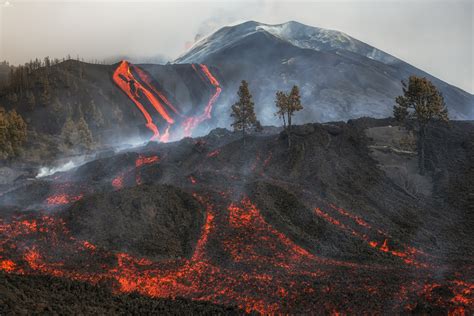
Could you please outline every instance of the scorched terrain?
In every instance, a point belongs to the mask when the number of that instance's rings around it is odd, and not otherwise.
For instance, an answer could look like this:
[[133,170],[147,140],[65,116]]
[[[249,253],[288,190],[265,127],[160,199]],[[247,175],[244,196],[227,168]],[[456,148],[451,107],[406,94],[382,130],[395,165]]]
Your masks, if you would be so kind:
[[474,304],[473,224],[474,126],[471,122],[452,122],[450,128],[435,126],[429,130],[428,152],[430,176],[416,178],[408,171],[417,154],[400,147],[399,137],[406,132],[390,120],[358,119],[345,123],[309,124],[295,127],[293,151],[287,149],[285,132],[269,127],[242,140],[240,134],[217,128],[202,138],[186,138],[174,143],[155,143],[122,152],[112,152],[72,170],[38,179],[22,177],[3,187],[0,196],[0,269],[8,274],[2,276],[0,304],[5,312],[14,310],[14,302],[24,302],[32,281],[40,293],[58,292],[59,303],[51,304],[46,300],[42,311],[63,311],[64,305],[95,299],[68,295],[82,288],[100,292],[101,307],[94,311],[110,312],[110,305],[122,312],[165,312],[173,301],[159,299],[179,298],[188,311],[215,313],[236,312],[221,306],[236,307],[242,311],[259,313],[378,314],[419,313],[460,315],[473,313]]

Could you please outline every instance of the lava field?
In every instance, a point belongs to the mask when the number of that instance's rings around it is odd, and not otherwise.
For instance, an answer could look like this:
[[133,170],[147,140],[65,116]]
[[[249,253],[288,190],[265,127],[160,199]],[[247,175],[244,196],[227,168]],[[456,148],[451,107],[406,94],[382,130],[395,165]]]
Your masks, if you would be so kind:
[[[177,298],[238,308],[244,312],[304,314],[395,314],[406,313],[468,315],[474,311],[473,216],[467,211],[470,200],[454,185],[465,186],[460,179],[467,175],[473,147],[469,135],[474,129],[471,123],[455,123],[451,129],[434,128],[428,151],[439,168],[447,170],[443,179],[435,180],[436,196],[417,198],[401,190],[377,167],[377,163],[370,155],[370,140],[363,131],[370,126],[388,124],[384,121],[362,119],[347,123],[311,124],[295,127],[295,151],[288,152],[284,133],[270,128],[243,141],[238,134],[218,128],[205,137],[170,143],[153,143],[97,159],[69,171],[38,179],[22,179],[0,193],[0,269],[8,275],[35,278],[49,276],[54,280],[66,280],[104,287],[113,292],[113,296],[131,294],[151,298]],[[457,140],[440,144],[437,138]],[[455,146],[461,150],[450,150],[442,146]]]

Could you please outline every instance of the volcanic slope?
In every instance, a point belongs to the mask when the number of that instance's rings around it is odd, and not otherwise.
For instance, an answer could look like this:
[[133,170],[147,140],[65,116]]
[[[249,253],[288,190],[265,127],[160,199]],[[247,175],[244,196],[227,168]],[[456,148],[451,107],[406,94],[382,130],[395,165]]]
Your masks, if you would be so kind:
[[[90,162],[70,172],[56,174],[39,181],[17,181],[14,188],[1,196],[2,216],[0,227],[0,267],[8,273],[48,275],[95,284],[104,282],[118,293],[136,292],[151,297],[179,297],[231,306],[262,313],[436,313],[471,314],[474,307],[473,222],[470,198],[465,196],[473,188],[457,189],[473,184],[463,178],[472,167],[474,125],[470,122],[452,122],[451,127],[435,126],[431,128],[427,152],[429,176],[434,188],[430,194],[420,194],[394,181],[374,154],[376,140],[367,136],[372,128],[399,128],[390,120],[359,119],[345,123],[309,124],[295,127],[292,151],[287,148],[286,134],[275,128],[265,128],[262,133],[249,135],[244,143],[239,134],[218,128],[205,137],[164,144],[150,143],[145,147]],[[146,244],[147,234],[153,235],[159,242]],[[181,238],[181,243],[165,244],[168,238]],[[87,223],[98,229],[82,228],[75,223]],[[389,148],[393,153],[402,152],[396,143]],[[110,217],[113,228],[104,225]],[[112,240],[122,240],[116,246]]]
[[453,119],[474,119],[474,96],[431,75],[389,54],[340,32],[309,26],[293,21],[276,25],[269,25],[252,21],[243,23],[222,28],[197,42],[184,54],[174,61],[178,63],[203,63],[217,67],[228,83],[228,91],[236,91],[238,83],[243,79],[248,80],[255,99],[257,113],[265,124],[272,122],[272,105],[276,90],[289,90],[294,83],[301,88],[305,113],[297,114],[295,120],[300,123],[319,121],[347,120],[364,116],[377,117],[388,117],[391,113],[395,97],[402,93],[401,79],[407,81],[410,75],[416,75],[428,78],[442,91]]
[[212,117],[214,106],[222,89],[217,71],[204,65],[160,65],[144,64],[136,65],[126,61],[111,65],[90,64],[74,60],[68,60],[52,66],[40,68],[29,73],[25,83],[12,84],[0,90],[0,104],[8,109],[14,109],[24,117],[31,131],[30,138],[38,134],[56,137],[55,144],[64,138],[63,131],[65,124],[69,119],[76,123],[83,117],[97,145],[112,145],[135,138],[149,139],[153,137],[157,140],[165,141],[193,135],[197,129],[210,130],[209,121]]
[[136,293],[121,295],[114,295],[105,285],[99,286],[94,286],[86,283],[48,276],[25,276],[9,274],[0,272],[0,313],[5,314],[25,315],[30,314],[55,314],[108,315],[153,314],[167,315],[186,314],[209,315],[223,314],[228,315],[241,315],[245,313],[231,307],[218,306],[204,302],[194,302],[183,299],[155,299],[142,296]]

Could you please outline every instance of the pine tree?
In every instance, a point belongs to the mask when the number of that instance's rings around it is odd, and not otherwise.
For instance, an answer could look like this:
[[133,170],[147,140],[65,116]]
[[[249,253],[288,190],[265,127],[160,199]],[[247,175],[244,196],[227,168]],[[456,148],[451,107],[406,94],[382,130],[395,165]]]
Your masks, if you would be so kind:
[[91,132],[87,123],[83,117],[81,117],[78,122],[77,124],[78,142],[82,148],[82,149],[89,150],[93,148],[93,137]]
[[243,138],[245,139],[246,131],[256,124],[257,120],[254,110],[254,103],[248,87],[248,83],[244,80],[243,80],[240,85],[238,93],[239,101],[232,105],[232,111],[231,116],[235,121],[231,124],[235,131],[242,131]]
[[263,127],[260,121],[258,120],[257,120],[254,126],[255,127],[255,131],[259,133],[263,131]]
[[93,99],[91,99],[91,100],[85,107],[88,114],[89,121],[92,123],[92,127],[99,128],[103,126],[104,124],[104,119],[101,111],[96,105]]
[[71,117],[68,117],[63,125],[61,132],[61,137],[66,148],[68,149],[72,148],[75,145],[78,138],[75,124]]
[[275,104],[277,108],[277,112],[275,114],[283,120],[283,125],[288,137],[288,146],[291,147],[291,137],[292,121],[292,117],[294,113],[303,109],[303,107],[301,103],[301,99],[298,86],[294,85],[292,89],[288,95],[281,91],[276,92],[276,97]]
[[408,85],[402,80],[403,90],[403,95],[397,97],[395,101],[398,104],[394,106],[393,111],[395,119],[401,122],[412,122],[414,128],[417,133],[418,145],[417,143],[420,174],[425,175],[425,148],[426,130],[429,124],[435,121],[449,123],[448,112],[442,95],[437,89],[428,79],[410,75]]
[[9,130],[8,132],[9,127],[9,123],[8,122],[6,113],[4,109],[0,107],[0,159],[2,160],[7,158],[11,155],[12,151],[11,145],[9,139],[8,140],[9,134]]
[[51,66],[51,62],[49,56],[48,56],[44,58],[44,64],[46,68],[52,67]]
[[7,159],[19,155],[23,144],[27,137],[27,126],[22,117],[14,110],[7,112],[0,106],[0,159]]
[[40,102],[41,100],[42,105],[46,106],[50,104],[51,98],[51,91],[48,78],[46,75],[45,78],[43,80],[43,89],[42,93],[40,97]]
[[283,122],[284,128],[286,131],[286,117],[287,109],[288,99],[287,95],[283,92],[281,91],[277,91],[276,93],[276,97],[275,104],[277,108],[277,112],[274,114],[277,115]]
[[287,111],[288,119],[288,127],[291,132],[292,124],[292,117],[294,113],[303,109],[303,107],[301,103],[301,99],[298,86],[294,85],[288,97]]
[[34,94],[29,90],[26,92],[26,96],[28,107],[31,111],[32,110],[35,108],[36,103],[36,99]]
[[18,156],[20,152],[21,147],[23,143],[27,137],[27,125],[21,116],[15,110],[11,110],[13,111],[8,112],[9,130],[9,139],[12,145],[13,152],[13,156]]

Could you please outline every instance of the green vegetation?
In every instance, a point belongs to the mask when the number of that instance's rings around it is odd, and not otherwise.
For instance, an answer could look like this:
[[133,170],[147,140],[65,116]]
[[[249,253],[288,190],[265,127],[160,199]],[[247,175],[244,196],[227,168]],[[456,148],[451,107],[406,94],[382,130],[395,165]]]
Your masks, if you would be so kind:
[[281,91],[277,91],[275,104],[277,108],[275,115],[282,119],[285,131],[287,132],[288,138],[288,146],[291,147],[291,139],[292,121],[292,117],[294,113],[303,109],[301,102],[301,98],[298,86],[294,85],[290,93],[286,94]]
[[70,118],[66,119],[61,132],[61,137],[63,141],[62,147],[65,151],[76,150],[82,151],[86,151],[90,150],[94,148],[94,143],[92,134],[86,121],[81,117],[76,123]]
[[3,160],[12,158],[19,155],[21,151],[22,146],[27,137],[27,126],[25,122],[21,116],[14,110],[6,112],[4,108],[0,107],[0,159]]
[[239,101],[232,105],[232,110],[231,117],[235,120],[231,125],[235,131],[241,131],[244,139],[247,132],[245,131],[253,127],[259,128],[258,122],[254,110],[254,103],[250,92],[248,87],[248,83],[244,80],[243,80],[240,85],[238,93]]
[[402,81],[404,95],[396,97],[396,104],[393,110],[394,116],[398,121],[408,123],[416,132],[418,141],[417,143],[420,174],[424,176],[426,167],[425,152],[426,130],[430,123],[437,121],[449,123],[448,112],[442,95],[437,89],[428,79],[410,75],[408,84]]

